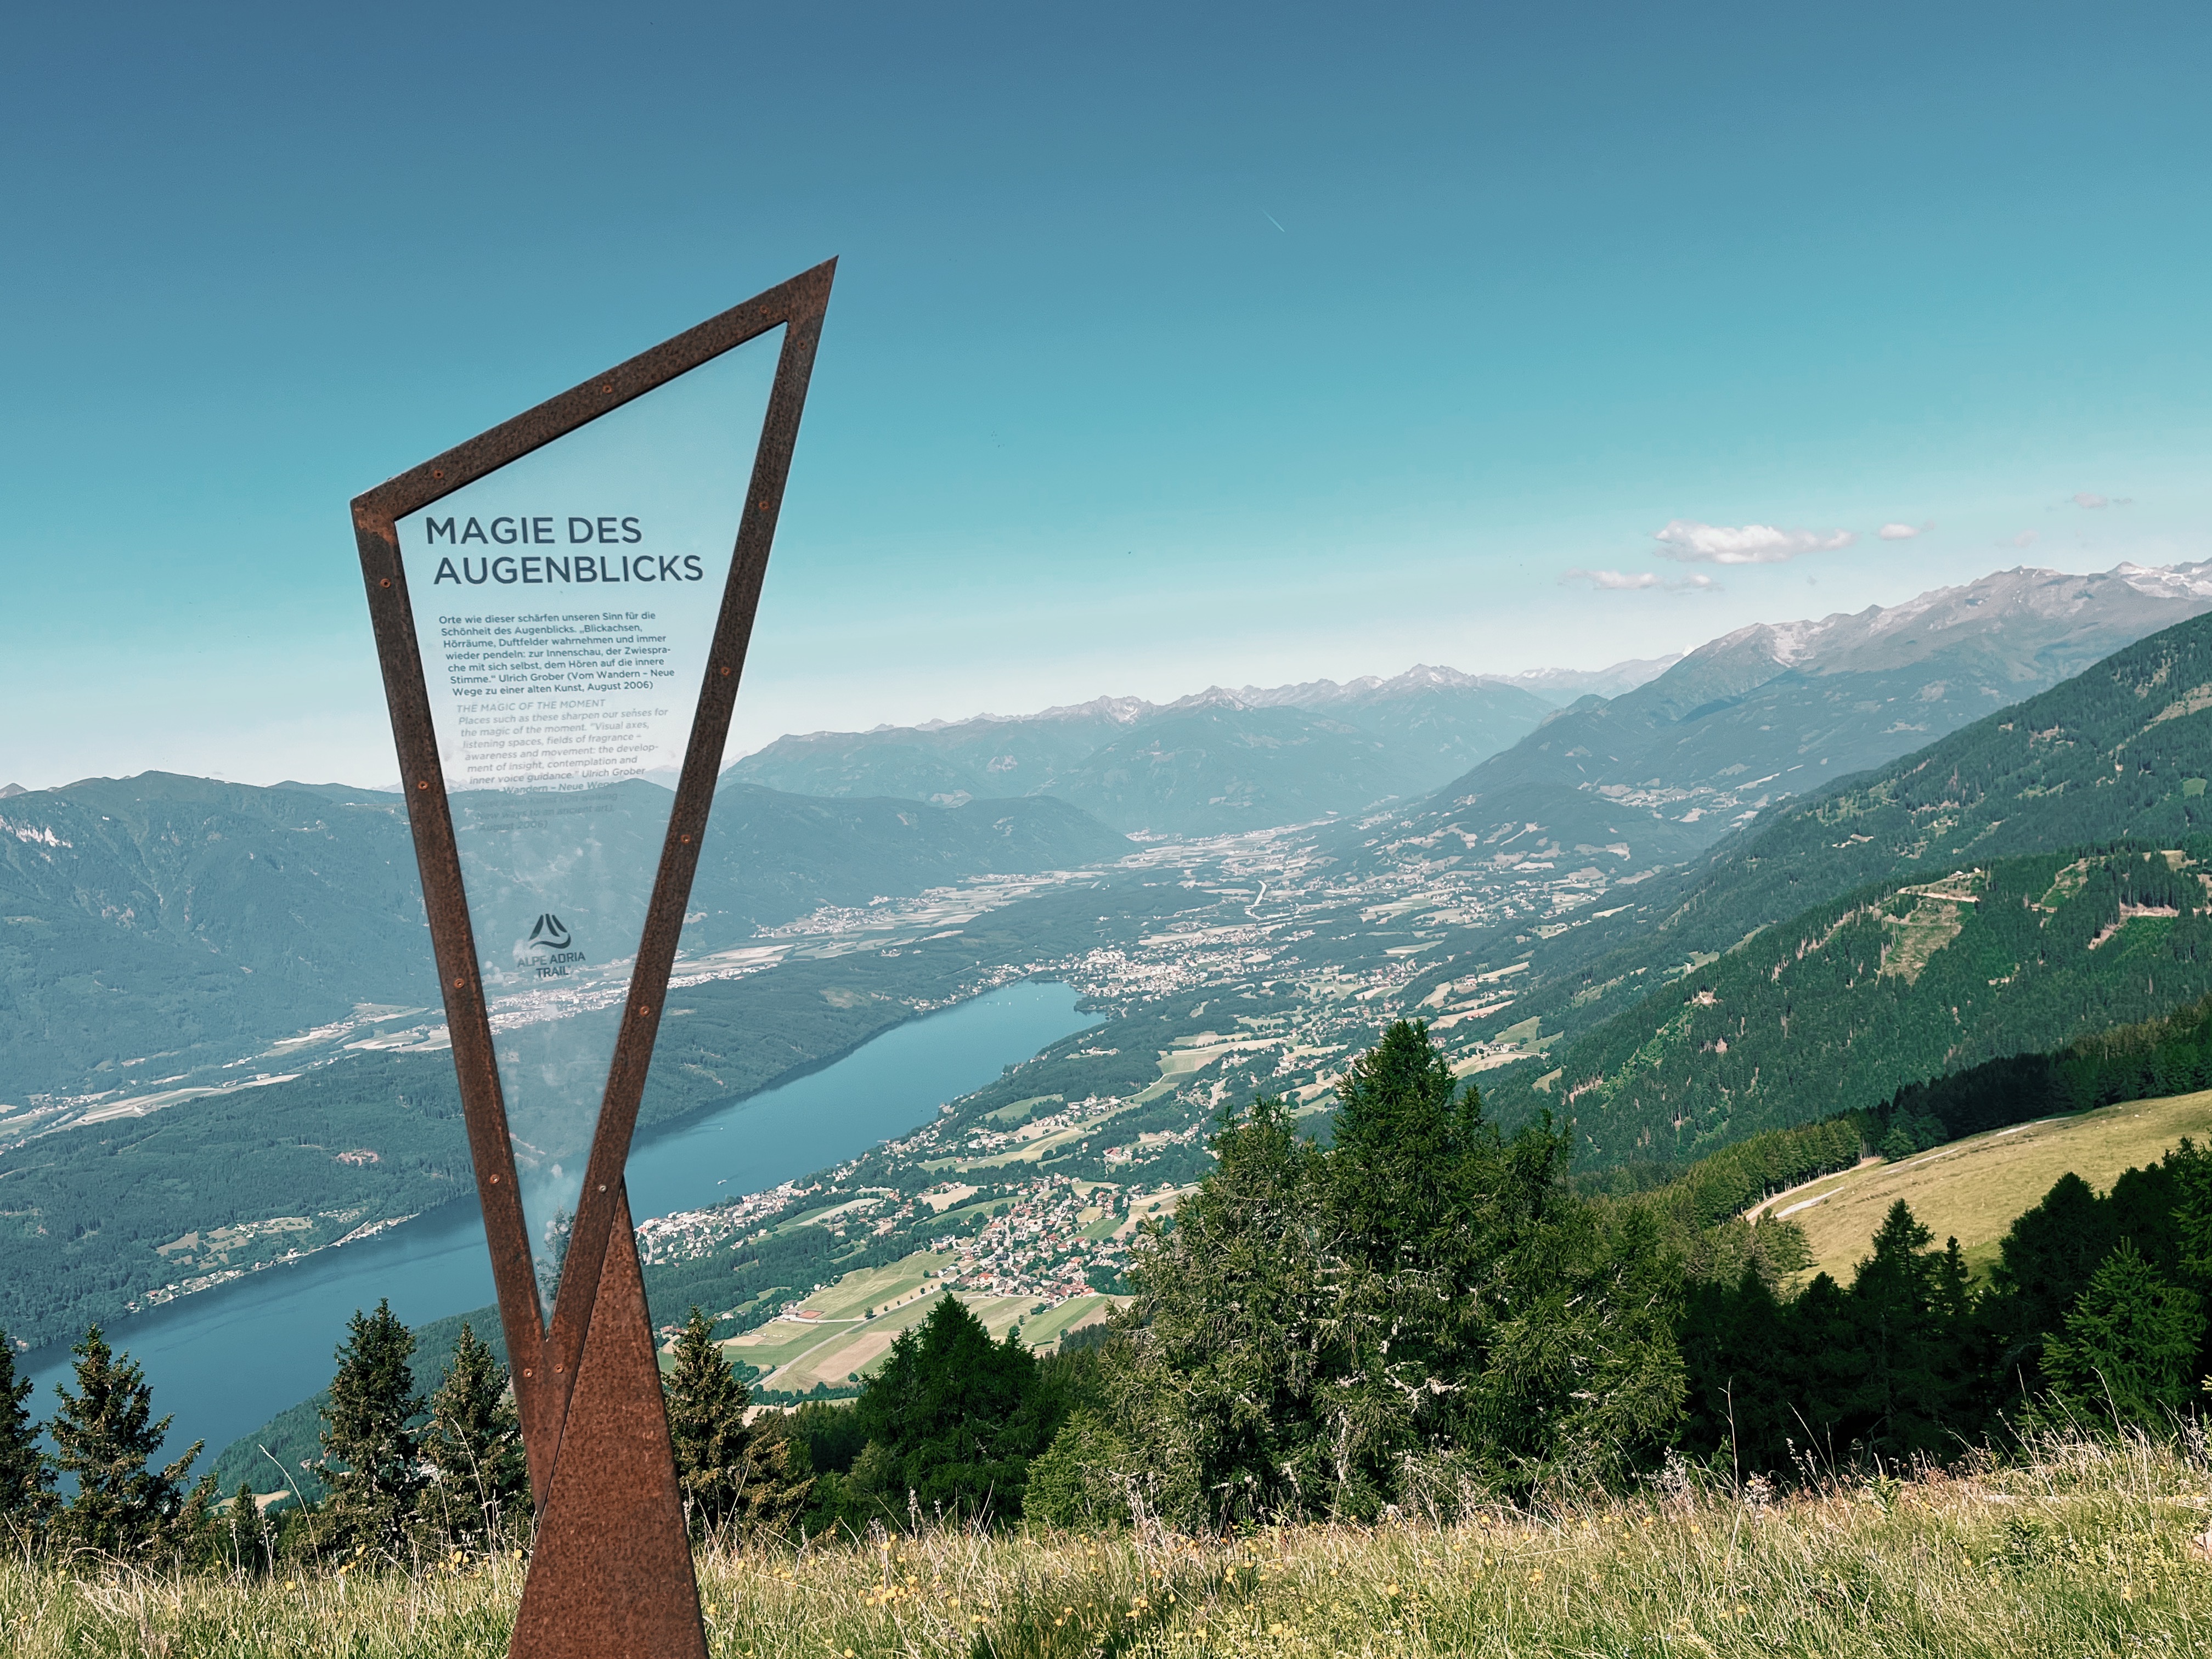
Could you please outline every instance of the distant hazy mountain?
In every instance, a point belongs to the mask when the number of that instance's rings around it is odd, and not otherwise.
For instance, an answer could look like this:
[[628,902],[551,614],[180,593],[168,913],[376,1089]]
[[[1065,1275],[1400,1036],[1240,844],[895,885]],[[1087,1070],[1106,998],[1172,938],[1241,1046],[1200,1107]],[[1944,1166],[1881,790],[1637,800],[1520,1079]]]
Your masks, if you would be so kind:
[[1339,720],[1291,706],[1253,708],[1222,693],[1152,714],[1044,786],[1049,794],[1077,803],[1104,822],[1158,832],[1202,835],[1312,820],[1418,789],[1416,769],[1384,738]]
[[1201,835],[1260,828],[1364,809],[1390,798],[1423,793],[1533,730],[1555,703],[1523,685],[1419,665],[1400,677],[1231,690],[1218,688],[1165,705],[1114,697],[1019,717],[982,716],[958,722],[786,737],[736,763],[731,776],[796,794],[893,795],[949,803],[1048,793],[1076,802],[1118,830]]
[[1507,677],[1508,682],[1565,702],[1587,694],[1615,698],[1659,676],[1681,660],[1683,653],[1676,653],[1652,659],[1625,660],[1601,670],[1588,671],[1551,668],[1527,671]]
[[1646,684],[1611,700],[1587,696],[1421,803],[1366,830],[1354,866],[1475,857],[1511,841],[1514,860],[1547,848],[1589,854],[1613,848],[1620,868],[1684,861],[1772,803],[1884,762],[2076,673],[2124,645],[2212,607],[2212,562],[2154,571],[2128,565],[2090,576],[2020,568],[1856,614],[1742,629],[1701,647]]
[[[21,1103],[27,1093],[102,1089],[102,1079],[161,1081],[234,1050],[345,1016],[358,1004],[431,1002],[434,982],[403,796],[335,786],[256,787],[154,772],[10,796],[0,813],[0,1102]],[[976,875],[1075,867],[1121,855],[1129,844],[1075,806],[1059,800],[980,802],[954,810],[886,799],[805,800],[736,782],[721,790],[696,881],[687,947],[710,950],[828,904],[862,904]],[[665,814],[666,792],[636,781],[590,793],[610,804],[591,826],[648,884]],[[485,798],[461,795],[454,802],[462,835]]]

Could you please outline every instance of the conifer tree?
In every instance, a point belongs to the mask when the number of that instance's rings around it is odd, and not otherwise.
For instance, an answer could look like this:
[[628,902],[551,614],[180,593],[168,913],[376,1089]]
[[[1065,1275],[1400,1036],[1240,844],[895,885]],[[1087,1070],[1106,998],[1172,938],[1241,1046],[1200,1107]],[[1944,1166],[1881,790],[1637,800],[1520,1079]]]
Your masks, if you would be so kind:
[[231,1564],[237,1570],[255,1571],[261,1564],[261,1541],[262,1522],[258,1499],[250,1484],[242,1479],[224,1512],[224,1527]]
[[1400,1020],[1347,1071],[1322,1184],[1324,1230],[1348,1269],[1322,1328],[1345,1351],[1316,1355],[1328,1395],[1321,1463],[1304,1483],[1335,1514],[1369,1516],[1404,1495],[1396,1490],[1407,1455],[1443,1455],[1504,1486],[1543,1480],[1557,1472],[1600,1478],[1663,1431],[1679,1412],[1684,1384],[1672,1321],[1680,1273],[1664,1265],[1655,1218],[1644,1211],[1597,1212],[1565,1187],[1572,1138],[1543,1114],[1508,1139],[1486,1119],[1476,1089],[1461,1085],[1425,1024]]
[[1341,1343],[1331,1344],[1335,1274],[1320,1235],[1323,1153],[1300,1133],[1285,1100],[1260,1096],[1248,1109],[1230,1115],[1212,1143],[1217,1167],[1179,1206],[1172,1233],[1146,1222],[1131,1273],[1144,1335],[1108,1380],[1119,1423],[1142,1448],[1133,1462],[1145,1474],[1152,1502],[1173,1514],[1210,1521],[1260,1519],[1291,1510],[1329,1469],[1323,1388]]
[[398,1545],[412,1515],[422,1482],[416,1438],[410,1425],[423,1409],[408,1362],[416,1345],[412,1334],[382,1300],[373,1314],[357,1311],[349,1322],[348,1342],[336,1352],[338,1366],[331,1387],[331,1403],[322,1410],[325,1478],[333,1490],[326,1516],[336,1529],[365,1548],[390,1550]]
[[995,1344],[969,1308],[949,1293],[939,1297],[921,1325],[900,1333],[881,1369],[853,1407],[856,1426],[869,1440],[854,1467],[849,1485],[867,1514],[896,1525],[908,1518],[909,1495],[926,1514],[1008,1517],[1020,1514],[1029,1460],[1045,1450],[1060,1424],[1064,1406],[1039,1389],[1038,1363],[1012,1328]]
[[72,1349],[76,1394],[58,1385],[62,1407],[52,1424],[59,1472],[75,1477],[77,1487],[59,1515],[56,1529],[61,1546],[125,1559],[142,1557],[167,1542],[185,1503],[181,1484],[204,1443],[196,1441],[182,1457],[155,1472],[149,1462],[161,1449],[171,1419],[151,1419],[151,1389],[127,1355],[116,1355],[94,1325]]
[[1981,1314],[1996,1346],[1995,1367],[2000,1378],[2024,1377],[2030,1392],[2039,1390],[2040,1357],[2046,1337],[2062,1328],[2066,1315],[2118,1238],[2110,1215],[2091,1186],[2070,1170],[2059,1177],[2037,1206],[2015,1219],[2003,1239]]
[[54,1477],[52,1465],[39,1443],[39,1430],[26,1406],[34,1385],[29,1377],[17,1379],[13,1349],[4,1331],[0,1331],[0,1537],[17,1529],[36,1529],[51,1519]]
[[220,1565],[226,1556],[224,1529],[220,1515],[222,1502],[215,1473],[205,1473],[186,1495],[166,1538],[172,1559],[179,1564],[204,1568]]
[[672,1444],[692,1530],[701,1536],[731,1528],[775,1530],[788,1523],[807,1496],[812,1480],[794,1478],[789,1466],[790,1442],[785,1436],[763,1436],[746,1422],[750,1395],[713,1339],[711,1323],[696,1305],[678,1340],[665,1391]]
[[1890,1457],[1935,1451],[1952,1443],[1968,1381],[1961,1372],[1970,1307],[1963,1260],[1954,1246],[1942,1255],[1932,1250],[1933,1236],[1902,1199],[1895,1200],[1874,1238],[1872,1253],[1857,1268],[1850,1294],[1859,1374],[1847,1407],[1857,1416],[1870,1449]]
[[518,1420],[507,1395],[509,1376],[489,1346],[465,1322],[455,1351],[430,1401],[431,1417],[420,1442],[422,1455],[431,1471],[437,1523],[450,1539],[489,1548],[496,1543],[504,1522],[527,1504],[528,1481]]
[[2174,1174],[2178,1192],[2173,1217],[2178,1237],[2179,1264],[2185,1278],[2202,1293],[2212,1291],[2212,1150],[2200,1147],[2186,1136],[2165,1160]]
[[2190,1402],[2195,1380],[2191,1371],[2206,1323],[2203,1305],[2196,1293],[2170,1283],[2141,1256],[2131,1241],[2123,1240],[2100,1266],[2066,1319],[2064,1329],[2045,1344],[2044,1369],[2056,1399],[2079,1420],[2117,1419],[2130,1426],[2163,1430]]

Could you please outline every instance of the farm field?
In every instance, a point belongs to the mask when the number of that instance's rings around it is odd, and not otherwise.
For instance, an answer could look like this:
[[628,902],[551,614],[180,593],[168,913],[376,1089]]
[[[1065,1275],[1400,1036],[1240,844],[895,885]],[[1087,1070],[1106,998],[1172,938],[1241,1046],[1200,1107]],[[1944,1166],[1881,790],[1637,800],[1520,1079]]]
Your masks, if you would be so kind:
[[1126,1303],[1129,1297],[1095,1295],[1073,1297],[1027,1321],[1023,1328],[1024,1340],[1031,1349],[1041,1352],[1057,1346],[1060,1339],[1073,1330],[1102,1322],[1115,1306]]
[[1869,1164],[1811,1184],[1766,1211],[1803,1227],[1816,1270],[1847,1282],[1892,1203],[1902,1197],[1939,1242],[1955,1236],[1976,1273],[1985,1273],[2013,1219],[2035,1206],[2059,1177],[2070,1170],[2102,1192],[2126,1169],[2154,1162],[2185,1136],[2212,1140],[2212,1091],[2117,1104],[2072,1117],[2042,1120],[1954,1142],[1895,1164]]
[[[837,1389],[877,1368],[900,1333],[923,1322],[939,1292],[931,1290],[911,1295],[872,1319],[864,1317],[863,1304],[842,1294],[842,1285],[804,1305],[814,1309],[819,1300],[835,1296],[849,1311],[814,1322],[781,1317],[720,1344],[727,1357],[769,1371],[756,1386],[805,1393],[821,1382]],[[996,1340],[1039,1304],[1030,1297],[962,1295],[961,1298]],[[1083,1304],[1105,1301],[1102,1298],[1077,1298],[1046,1316],[1052,1320]],[[1084,1316],[1077,1310],[1051,1332],[1052,1339]]]

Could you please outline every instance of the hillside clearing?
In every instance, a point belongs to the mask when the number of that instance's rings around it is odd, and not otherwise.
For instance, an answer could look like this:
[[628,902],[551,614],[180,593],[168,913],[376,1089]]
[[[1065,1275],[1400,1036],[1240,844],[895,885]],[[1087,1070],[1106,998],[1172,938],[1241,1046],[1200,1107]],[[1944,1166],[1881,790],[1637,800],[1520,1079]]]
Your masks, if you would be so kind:
[[1816,1269],[1846,1283],[1893,1202],[1902,1198],[1939,1242],[1955,1236],[1978,1273],[1995,1261],[1997,1243],[2018,1216],[2037,1205],[2059,1177],[2071,1170],[2101,1192],[2128,1168],[2152,1164],[2185,1136],[2212,1139],[2212,1091],[2124,1103],[2069,1117],[2041,1120],[1955,1141],[1896,1164],[1870,1163],[1814,1183],[1767,1213],[1796,1221],[1804,1230]]

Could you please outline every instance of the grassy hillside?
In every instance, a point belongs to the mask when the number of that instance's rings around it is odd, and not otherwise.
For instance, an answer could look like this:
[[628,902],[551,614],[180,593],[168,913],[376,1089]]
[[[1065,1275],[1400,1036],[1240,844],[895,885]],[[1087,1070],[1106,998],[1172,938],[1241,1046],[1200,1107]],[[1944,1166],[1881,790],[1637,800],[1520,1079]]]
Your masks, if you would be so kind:
[[[1727,1480],[1662,1482],[1644,1500],[1571,1500],[1541,1513],[1492,1512],[1469,1524],[1272,1528],[1247,1539],[1196,1540],[1127,1530],[1108,1538],[931,1530],[889,1547],[817,1539],[801,1553],[775,1545],[697,1559],[711,1653],[720,1659],[802,1659],[884,1653],[960,1659],[1074,1656],[1499,1656],[1525,1654],[1819,1655],[1827,1658],[2196,1652],[2212,1619],[2202,1472],[2177,1449],[2063,1444],[2028,1465],[1959,1479],[1840,1486],[1793,1501],[1733,1500]],[[277,1577],[76,1577],[12,1555],[0,1560],[0,1626],[22,1659],[96,1654],[174,1658],[254,1654],[498,1659],[506,1651],[524,1571],[512,1558],[331,1575],[289,1568]]]
[[1893,1201],[1902,1198],[1939,1240],[1955,1236],[1978,1273],[1996,1259],[1996,1245],[2014,1219],[2040,1202],[2058,1177],[2071,1171],[2102,1191],[2128,1168],[2152,1164],[2185,1136],[2212,1140],[2212,1091],[2116,1105],[2069,1117],[2043,1120],[1968,1138],[1895,1163],[1872,1163],[1808,1184],[1763,1206],[1765,1213],[1795,1221],[1804,1232],[1815,1270],[1846,1281]]
[[1905,1084],[2155,1016],[2212,990],[2211,842],[2198,837],[2185,850],[2136,846],[1993,860],[1947,873],[1881,882],[1807,911],[1649,993],[1638,1005],[1550,1054],[1555,1069],[1534,1079],[1510,1073],[1491,1091],[1503,1115],[1525,1115],[1540,1105],[1572,1114],[1579,1161],[1590,1166],[1651,1158],[1682,1162],[1759,1132],[1880,1106]]

